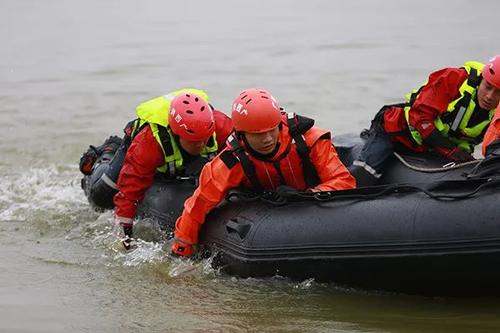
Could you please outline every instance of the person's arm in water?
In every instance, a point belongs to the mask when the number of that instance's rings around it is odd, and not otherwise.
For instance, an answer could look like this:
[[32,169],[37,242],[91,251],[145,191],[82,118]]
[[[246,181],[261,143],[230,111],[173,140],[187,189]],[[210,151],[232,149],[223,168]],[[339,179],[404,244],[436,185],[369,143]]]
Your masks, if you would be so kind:
[[135,137],[130,146],[125,157],[124,164],[121,170],[117,184],[119,191],[114,197],[115,209],[115,215],[118,223],[123,224],[131,224],[136,213],[137,205],[144,197],[146,190],[152,185],[157,168],[164,164],[164,158],[162,149],[152,134],[150,127],[146,127]]
[[177,220],[175,228],[175,241],[172,249],[175,254],[188,256],[194,253],[193,245],[197,244],[200,229],[205,220],[206,215],[217,205],[222,201],[229,190],[238,187],[242,182],[244,178],[244,174],[241,165],[237,164],[229,169],[219,156],[204,166],[200,176],[199,185],[191,197],[186,200],[182,214]]

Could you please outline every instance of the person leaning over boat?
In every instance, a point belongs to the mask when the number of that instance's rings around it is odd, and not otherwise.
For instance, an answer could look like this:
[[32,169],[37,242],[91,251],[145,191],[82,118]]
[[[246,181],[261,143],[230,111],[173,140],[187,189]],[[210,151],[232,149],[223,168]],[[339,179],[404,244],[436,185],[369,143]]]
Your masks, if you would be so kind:
[[200,176],[199,186],[191,197],[185,201],[183,213],[176,222],[175,235],[172,251],[176,255],[189,256],[194,253],[200,228],[208,212],[223,200],[228,191],[241,185],[259,192],[265,190],[276,191],[281,184],[287,186],[287,190],[325,191],[351,189],[355,187],[355,180],[341,162],[331,141],[331,133],[313,126],[315,120],[289,113],[284,113],[276,100],[267,90],[252,88],[241,92],[232,105],[232,117],[235,133],[229,137],[226,149],[204,167]]
[[[472,154],[475,145],[480,143],[488,131],[498,131],[498,126],[488,129],[500,100],[500,56],[496,56],[485,65],[474,61],[466,62],[461,68],[445,68],[431,73],[427,82],[418,89],[408,94],[404,103],[384,106],[373,119],[367,140],[358,158],[350,168],[351,173],[358,179],[358,186],[372,185],[381,177],[385,162],[395,149],[401,151],[407,150],[420,153],[432,150],[450,161],[463,162],[473,160]],[[492,142],[485,142],[486,146]],[[494,136],[488,133],[487,137]]]
[[[123,146],[124,161],[120,163],[119,177],[116,183],[105,173],[106,179],[100,186],[108,185],[114,194],[115,216],[115,223],[119,224],[124,227],[127,235],[131,236],[132,221],[136,213],[137,205],[144,197],[146,191],[153,183],[155,176],[159,175],[164,179],[170,179],[186,175],[192,165],[212,159],[216,154],[224,148],[226,139],[232,131],[232,120],[223,113],[212,108],[208,101],[208,96],[204,91],[196,89],[182,89],[164,96],[158,97],[140,104],[137,108],[137,119],[129,123],[125,129],[126,133]],[[118,152],[111,163],[120,158]]]

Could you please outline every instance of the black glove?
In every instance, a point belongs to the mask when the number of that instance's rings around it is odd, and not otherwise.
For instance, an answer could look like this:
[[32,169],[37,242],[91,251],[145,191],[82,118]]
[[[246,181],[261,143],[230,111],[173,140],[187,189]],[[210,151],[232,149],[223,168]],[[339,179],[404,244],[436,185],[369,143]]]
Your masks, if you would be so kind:
[[205,157],[201,156],[199,156],[188,164],[186,167],[185,171],[185,175],[189,177],[196,177],[196,178],[200,175],[201,171],[203,168],[209,161],[210,160]]
[[290,197],[298,194],[299,192],[299,191],[289,186],[285,185],[281,185],[277,187],[276,192],[279,195],[286,198],[286,197]]
[[458,162],[465,162],[474,160],[471,154],[467,152],[456,146],[449,138],[442,135],[438,130],[434,130],[428,137],[424,139],[425,143],[430,146],[437,152],[441,155],[453,161]]
[[293,188],[286,185],[279,185],[275,191],[267,191],[261,194],[261,199],[267,202],[277,205],[282,205],[287,203],[289,198],[293,197],[299,193],[300,192]]
[[473,161],[474,157],[469,153],[463,150],[458,147],[455,147],[455,148],[449,151],[445,156],[449,159],[453,161],[460,162],[464,162]]
[[125,249],[127,250],[131,249],[133,237],[133,222],[131,218],[130,218],[115,216],[114,221],[115,225],[119,228],[123,228],[123,235],[117,235],[122,239],[122,243]]
[[443,148],[452,149],[456,148],[456,144],[453,143],[449,138],[444,136],[436,129],[426,138],[422,140],[427,144],[427,145],[438,148]]
[[131,249],[133,234],[133,226],[131,225],[127,225],[122,227],[124,232],[125,238],[122,242],[123,245],[126,250],[130,250]]

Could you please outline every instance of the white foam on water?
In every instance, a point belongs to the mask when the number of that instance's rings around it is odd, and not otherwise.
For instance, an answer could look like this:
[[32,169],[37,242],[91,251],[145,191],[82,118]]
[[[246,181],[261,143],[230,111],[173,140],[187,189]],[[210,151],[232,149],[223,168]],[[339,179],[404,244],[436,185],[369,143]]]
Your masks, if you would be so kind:
[[63,166],[51,165],[44,168],[32,168],[19,172],[13,174],[5,175],[0,178],[0,203],[4,208],[0,213],[0,220],[29,220],[34,211],[44,211],[53,214],[65,214],[86,203],[86,199],[76,178],[77,170],[76,166],[68,165]]
[[148,242],[137,239],[134,243],[134,248],[128,251],[117,251],[117,252],[113,259],[121,261],[123,266],[138,266],[147,263],[149,264],[154,263],[158,263],[162,261],[165,256],[165,251],[164,251],[161,243],[152,242]]
[[88,223],[85,227],[89,243],[95,248],[103,251],[103,257],[108,257],[108,266],[120,265],[130,267],[136,267],[145,264],[150,264],[161,263],[167,255],[165,251],[163,242],[147,241],[137,238],[132,239],[132,248],[127,251],[121,242],[125,239],[122,227],[114,223],[114,219],[112,211],[108,211],[101,214],[95,221]]
[[189,275],[200,276],[205,276],[218,275],[220,272],[212,267],[212,263],[214,256],[201,260],[195,261],[191,259],[181,258],[177,258],[170,256],[170,268],[168,272],[168,275],[173,278],[181,278]]
[[[67,219],[78,221],[67,232],[64,239],[74,241],[83,241],[84,246],[88,246],[101,253],[106,266],[140,267],[142,265],[159,265],[167,263],[169,276],[173,278],[183,278],[187,276],[221,278],[220,272],[212,267],[213,257],[201,260],[194,260],[182,258],[175,258],[170,255],[170,242],[160,241],[150,241],[151,235],[156,231],[153,224],[140,222],[135,237],[145,236],[146,240],[138,238],[134,240],[134,246],[132,250],[126,251],[123,247],[122,242],[121,227],[113,225],[113,212],[93,213],[80,186],[81,175],[75,165],[57,165],[53,164],[43,168],[36,167],[2,176],[0,183],[0,207],[7,207],[0,212],[0,220],[21,220],[29,223],[37,216],[63,216]],[[293,288],[303,290],[312,288],[315,284],[312,278],[299,283],[293,284]],[[87,215],[85,219],[80,218],[83,210]],[[35,217],[32,212],[39,212]]]
[[294,286],[295,289],[299,289],[304,290],[310,289],[314,286],[315,280],[314,278],[309,278],[295,285]]

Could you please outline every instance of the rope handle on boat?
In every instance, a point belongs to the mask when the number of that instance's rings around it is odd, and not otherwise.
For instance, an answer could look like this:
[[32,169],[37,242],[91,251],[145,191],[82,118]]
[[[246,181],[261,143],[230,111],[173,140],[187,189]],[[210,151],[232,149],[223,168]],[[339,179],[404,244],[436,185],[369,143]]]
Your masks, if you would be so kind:
[[[390,194],[397,194],[421,192],[433,199],[440,200],[462,200],[472,197],[480,191],[486,188],[500,185],[500,178],[480,178],[472,180],[452,180],[433,183],[428,186],[422,186],[407,184],[399,184],[373,187],[368,193],[356,193],[356,191],[365,191],[371,188],[361,188],[353,190],[316,192],[311,198],[310,193],[304,193],[308,198],[322,202],[327,202],[329,201],[351,199],[370,200]],[[436,190],[445,189],[449,184],[452,187],[461,187],[464,185],[470,185],[471,181],[477,183],[477,186],[469,192],[456,194],[440,193]],[[306,197],[301,194],[301,197]]]
[[[327,202],[353,199],[362,200],[370,200],[385,196],[392,194],[403,194],[421,192],[433,199],[440,200],[462,200],[472,197],[483,189],[500,185],[500,177],[493,178],[482,178],[467,180],[450,180],[426,184],[396,184],[376,186],[345,190],[335,191],[309,192],[298,192],[291,194],[282,194],[278,195],[274,192],[266,192],[259,194],[254,192],[233,190],[227,195],[226,200],[231,202],[236,198],[245,202],[250,202],[259,200],[277,206],[282,206],[291,202],[301,202],[306,201]],[[470,186],[475,183],[475,188],[469,192],[454,194],[439,192],[446,189],[461,188],[465,186]]]
[[452,162],[446,164],[441,167],[432,168],[418,167],[411,164],[401,155],[397,152],[393,152],[394,156],[405,166],[412,170],[421,172],[430,173],[435,173],[442,172],[462,168],[469,165],[480,164],[484,159],[479,159],[462,163]]
[[[500,178],[498,175],[500,168],[496,164],[500,165],[500,156],[491,156],[487,158],[448,166],[446,165],[441,168],[420,168],[413,166],[405,161],[403,157],[396,153],[394,154],[405,165],[413,170],[425,172],[439,172],[463,167],[467,165],[477,164],[470,173],[465,174],[466,180],[448,180],[426,184],[391,184],[367,187],[347,190],[335,191],[310,192],[278,193],[270,191],[259,193],[249,191],[236,189],[229,192],[225,200],[232,201],[236,198],[248,202],[259,200],[269,203],[276,206],[282,206],[289,202],[308,201],[314,201],[325,202],[337,200],[357,199],[362,200],[370,200],[390,194],[421,192],[434,199],[439,200],[460,200],[472,197],[484,188],[496,186],[500,185]],[[471,187],[474,183],[476,186],[472,191],[458,194],[437,193],[436,191],[456,188]]]

